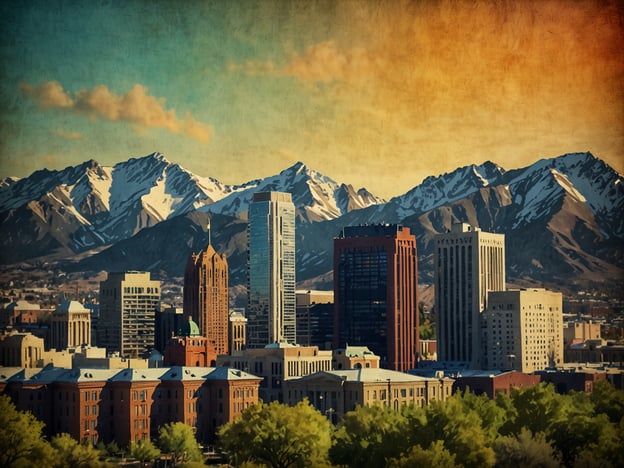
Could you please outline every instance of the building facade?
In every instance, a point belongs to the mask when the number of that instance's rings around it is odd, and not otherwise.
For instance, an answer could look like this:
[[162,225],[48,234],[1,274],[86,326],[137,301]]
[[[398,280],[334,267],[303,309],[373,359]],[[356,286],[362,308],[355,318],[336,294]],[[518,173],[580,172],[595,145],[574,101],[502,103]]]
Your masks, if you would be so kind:
[[283,402],[283,386],[285,381],[320,371],[332,369],[332,352],[321,350],[314,346],[308,347],[293,345],[284,342],[268,345],[264,348],[252,348],[238,352],[234,352],[230,355],[220,355],[217,360],[217,366],[229,367],[252,373],[263,379],[260,385],[260,398],[265,402],[278,401]]
[[435,301],[437,328],[437,353],[439,361],[468,362],[472,368],[482,368],[481,349],[481,314],[486,307],[488,291],[505,291],[505,238],[503,234],[488,233],[465,223],[452,225],[450,232],[435,235],[434,273]]
[[213,344],[208,338],[200,335],[200,331],[198,325],[189,317],[176,336],[170,338],[169,344],[165,347],[164,358],[164,366],[184,366],[207,367],[216,365],[217,354]]
[[249,209],[248,240],[248,267],[247,348],[261,348],[268,344],[284,341],[291,343],[296,343],[295,253],[295,209],[290,193],[272,192],[259,192],[254,194]]
[[540,288],[489,292],[488,308],[483,314],[483,328],[484,332],[483,349],[483,369],[513,369],[526,374],[563,364],[563,337],[562,294]]
[[345,227],[338,238],[334,238],[334,323],[333,348],[344,348],[348,344],[358,346],[368,346],[370,350],[381,358],[381,366],[395,370],[405,371],[415,367],[418,335],[417,294],[417,263],[416,240],[409,228],[398,225],[368,225],[362,226]]
[[188,320],[188,316],[185,317],[183,308],[179,307],[165,307],[156,313],[155,318],[155,347],[158,351],[163,352],[171,337],[177,335],[182,326]]
[[179,366],[154,369],[62,369],[50,366],[36,371],[19,370],[3,381],[3,392],[9,396],[20,411],[30,411],[38,419],[45,423],[44,433],[49,437],[66,432],[79,442],[97,443],[114,441],[123,448],[130,443],[157,437],[159,427],[170,422],[183,422],[194,428],[197,440],[201,443],[213,442],[216,430],[222,424],[233,421],[246,408],[258,402],[258,377],[234,369],[203,367],[187,367]]
[[297,344],[304,346],[317,346],[321,349],[331,349],[333,337],[333,312],[334,304],[332,291],[301,290],[296,292],[297,335]]
[[14,332],[0,337],[0,366],[5,367],[11,367],[34,368],[38,367],[39,360],[43,357],[44,351],[44,341],[42,338],[35,336],[30,333],[18,333]]
[[106,348],[109,353],[118,352],[122,357],[135,358],[146,356],[155,346],[155,315],[160,306],[160,281],[152,280],[148,272],[129,271],[121,273],[109,273],[108,278],[100,283],[100,312],[98,336],[98,346]]
[[60,351],[70,348],[76,348],[84,345],[91,346],[91,311],[87,309],[80,303],[76,301],[63,301],[52,314],[50,322],[49,341],[49,347]]
[[382,405],[398,410],[403,406],[413,404],[422,408],[433,401],[444,401],[452,395],[453,380],[449,378],[435,378],[421,377],[385,369],[363,369],[324,371],[286,382],[285,389],[285,404],[294,405],[306,398],[318,410],[329,418],[335,423],[341,420],[346,412],[354,410],[357,406]]
[[230,312],[229,319],[229,348],[230,352],[240,351],[246,348],[246,342],[247,318],[239,311],[234,310]]
[[201,335],[207,338],[220,354],[228,354],[228,315],[229,311],[228,296],[228,265],[226,257],[216,252],[210,242],[210,224],[208,230],[208,245],[204,250],[189,257],[185,271],[184,284],[184,299],[183,306],[185,316],[190,315],[199,326]]

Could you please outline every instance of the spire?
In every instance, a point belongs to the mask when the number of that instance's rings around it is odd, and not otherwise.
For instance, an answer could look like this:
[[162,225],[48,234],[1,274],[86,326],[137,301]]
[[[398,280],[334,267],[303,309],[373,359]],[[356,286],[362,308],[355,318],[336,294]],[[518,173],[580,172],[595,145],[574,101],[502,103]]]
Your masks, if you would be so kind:
[[211,230],[210,219],[209,217],[207,224],[208,243],[208,246],[211,245]]

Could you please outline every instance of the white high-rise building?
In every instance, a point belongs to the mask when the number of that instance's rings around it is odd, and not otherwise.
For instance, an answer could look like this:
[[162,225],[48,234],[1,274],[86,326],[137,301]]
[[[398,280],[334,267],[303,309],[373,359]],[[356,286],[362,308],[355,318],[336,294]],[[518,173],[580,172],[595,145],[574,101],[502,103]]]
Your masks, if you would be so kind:
[[137,358],[147,355],[155,346],[155,314],[160,305],[160,281],[152,280],[149,272],[130,271],[123,273],[110,273],[105,281],[100,282],[100,315],[98,327],[98,346],[105,347],[109,353],[118,351],[122,357]]
[[274,192],[259,192],[254,194],[249,210],[248,239],[248,275],[247,348],[260,348],[272,343],[285,341],[292,343],[296,343],[295,250],[295,209],[290,193]]
[[439,361],[463,363],[475,368],[482,367],[481,352],[481,314],[486,307],[488,291],[505,291],[505,234],[488,233],[465,223],[453,224],[450,232],[440,234],[435,237],[435,305],[437,320],[437,352]]
[[512,369],[526,373],[530,373],[563,364],[563,329],[562,294],[540,288],[529,289],[498,291],[489,293],[487,310],[483,313],[484,333],[483,347],[484,369]]

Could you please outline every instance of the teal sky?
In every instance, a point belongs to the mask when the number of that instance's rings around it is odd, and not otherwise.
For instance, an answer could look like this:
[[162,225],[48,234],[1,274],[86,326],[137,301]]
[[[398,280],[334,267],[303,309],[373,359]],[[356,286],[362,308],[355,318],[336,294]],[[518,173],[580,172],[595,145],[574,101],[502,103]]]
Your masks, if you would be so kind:
[[333,178],[388,198],[405,192],[430,175],[437,175],[462,165],[490,160],[510,169],[571,151],[591,151],[622,173],[624,141],[623,3],[596,1],[428,1],[377,1],[350,2],[222,1],[209,2],[5,1],[0,7],[0,176],[26,176],[40,168],[60,169],[93,158],[105,166],[156,151],[198,175],[215,177],[225,183],[238,183],[272,174],[299,160]]

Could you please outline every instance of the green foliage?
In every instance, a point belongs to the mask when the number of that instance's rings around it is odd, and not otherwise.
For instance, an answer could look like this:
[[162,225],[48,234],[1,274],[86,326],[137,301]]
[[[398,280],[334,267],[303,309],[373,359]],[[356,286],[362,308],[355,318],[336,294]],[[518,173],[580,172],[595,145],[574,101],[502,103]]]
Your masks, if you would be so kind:
[[130,444],[129,451],[129,457],[134,458],[143,462],[147,461],[152,460],[160,456],[160,450],[154,446],[152,442],[148,440],[140,440]]
[[496,454],[496,468],[516,468],[522,466],[541,468],[556,468],[560,466],[560,463],[551,444],[547,441],[544,434],[539,434],[533,435],[528,429],[523,428],[517,436],[501,436],[494,444],[494,450]]
[[387,465],[390,468],[404,468],[419,467],[454,468],[458,466],[455,460],[455,456],[445,449],[443,441],[435,441],[426,450],[418,445],[412,447],[406,456],[396,459],[391,459]]
[[495,459],[494,451],[488,444],[488,434],[483,426],[483,422],[479,414],[466,405],[460,396],[455,396],[444,402],[435,402],[426,407],[427,423],[423,436],[425,443],[420,445],[426,445],[438,440],[444,441],[444,447],[460,461],[466,468],[493,466]]
[[383,467],[389,459],[399,457],[402,451],[408,449],[408,440],[405,436],[407,429],[407,418],[387,406],[374,405],[361,407],[346,414],[339,429],[335,433],[333,446],[330,450],[330,458],[333,463],[353,467]]
[[188,461],[201,461],[202,457],[200,449],[194,435],[193,428],[181,422],[176,422],[163,425],[159,430],[158,445],[163,453],[173,455],[174,466],[179,461],[183,462]]
[[606,381],[602,381],[595,384],[590,398],[594,406],[594,410],[596,414],[602,413],[608,415],[612,423],[619,423],[624,417],[624,391],[615,389],[615,387]]
[[8,396],[0,395],[0,467],[29,467],[37,464],[43,466],[51,465],[55,452],[42,436],[44,424],[36,419],[31,413],[18,411]]
[[89,444],[80,444],[68,434],[64,433],[52,438],[51,443],[52,447],[56,450],[57,455],[56,460],[53,466],[57,468],[87,468],[100,466],[99,459],[101,453]]
[[291,467],[324,466],[327,462],[327,455],[331,442],[332,424],[305,400],[292,407],[275,402],[268,404],[259,403],[245,410],[238,419],[221,427],[218,433],[220,444],[223,450],[229,453],[231,461],[238,463],[247,462],[257,463],[279,468]]

